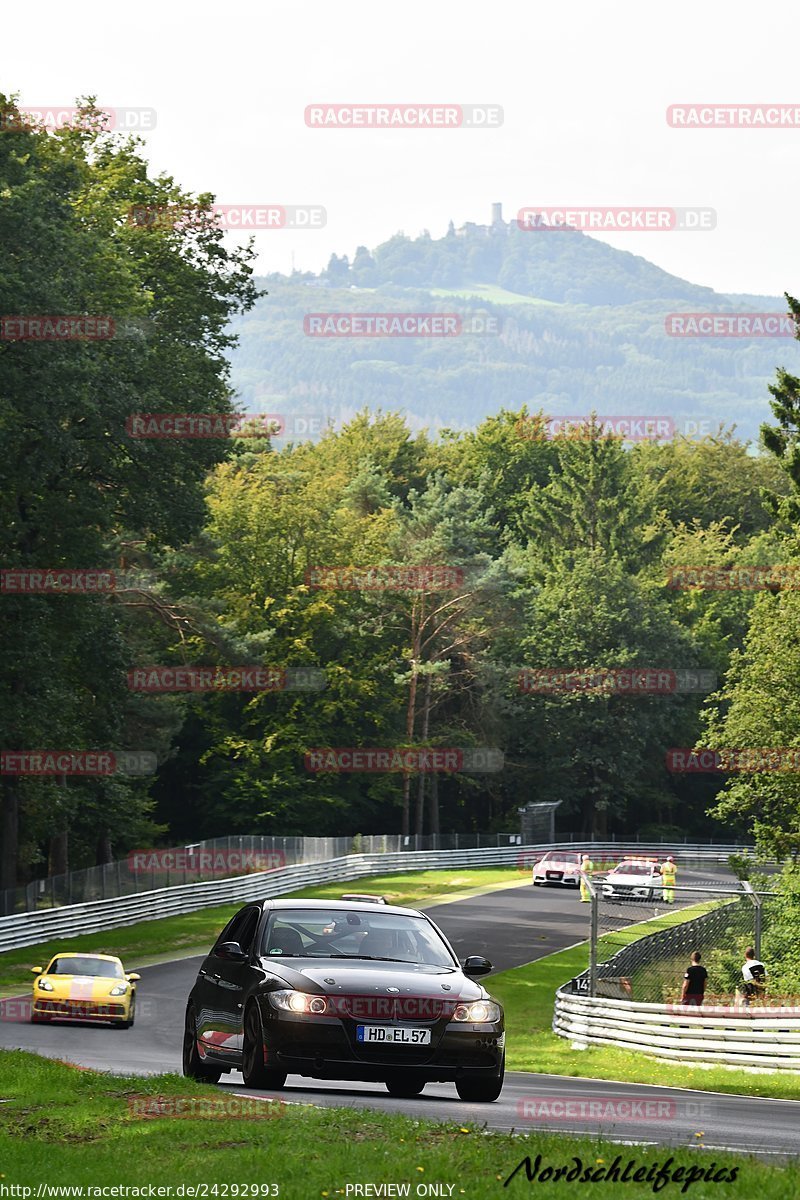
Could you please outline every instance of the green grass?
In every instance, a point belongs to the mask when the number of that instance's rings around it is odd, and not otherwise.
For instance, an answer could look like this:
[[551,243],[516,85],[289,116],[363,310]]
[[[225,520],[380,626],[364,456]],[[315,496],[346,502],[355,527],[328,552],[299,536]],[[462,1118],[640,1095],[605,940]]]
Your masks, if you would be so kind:
[[[0,1052],[0,1094],[10,1102],[0,1104],[0,1181],[6,1188],[39,1185],[98,1187],[113,1185],[145,1186],[208,1185],[207,1196],[243,1196],[242,1185],[278,1185],[281,1200],[344,1196],[348,1183],[408,1183],[411,1197],[419,1184],[449,1184],[455,1199],[532,1193],[523,1168],[503,1191],[503,1184],[527,1156],[541,1167],[573,1166],[573,1155],[594,1172],[610,1165],[619,1154],[621,1170],[632,1159],[638,1169],[670,1164],[668,1170],[724,1171],[723,1180],[734,1173],[735,1183],[693,1182],[687,1192],[693,1200],[714,1200],[758,1196],[760,1200],[782,1200],[800,1193],[800,1168],[796,1160],[778,1166],[735,1154],[703,1151],[700,1137],[695,1146],[674,1151],[656,1147],[618,1146],[590,1137],[486,1132],[479,1124],[447,1124],[364,1110],[265,1105],[270,1119],[255,1120],[238,1117],[144,1118],[135,1114],[133,1102],[167,1105],[182,1097],[201,1097],[222,1104],[234,1098],[224,1092],[171,1075],[133,1078],[82,1071],[22,1051]],[[636,1200],[654,1195],[653,1183],[595,1182],[589,1189],[593,1197],[624,1197]],[[586,1196],[586,1186],[561,1179],[554,1196]],[[660,1192],[665,1197],[680,1196],[684,1180],[680,1177]]]
[[[242,905],[238,903],[207,908],[191,914],[144,922],[117,929],[81,935],[67,941],[84,950],[118,955],[128,967],[132,968],[154,958],[176,958],[193,950],[202,953],[208,949],[226,923]],[[456,899],[488,889],[514,885],[529,876],[512,867],[467,869],[456,871],[426,871],[370,877],[315,886],[287,894],[295,897],[331,899],[350,891],[384,894],[391,903],[415,907]],[[0,996],[16,994],[31,985],[30,967],[44,965],[52,955],[64,949],[66,939],[60,939],[0,954]]]
[[[507,1068],[512,1070],[652,1084],[787,1099],[800,1099],[800,1075],[785,1075],[781,1072],[752,1073],[741,1070],[662,1063],[647,1055],[613,1047],[591,1046],[584,1050],[574,1050],[570,1041],[553,1033],[551,1029],[555,990],[588,967],[588,942],[550,955],[533,963],[492,976],[487,986],[505,1007],[507,1031]],[[613,947],[606,938],[599,941],[606,953],[645,934],[697,915],[708,907],[708,903],[672,913],[613,934]]]
[[429,294],[441,297],[476,297],[495,304],[516,305],[520,304],[542,306],[563,306],[558,302],[550,301],[512,292],[496,285],[476,283],[465,285],[461,288],[428,288]]

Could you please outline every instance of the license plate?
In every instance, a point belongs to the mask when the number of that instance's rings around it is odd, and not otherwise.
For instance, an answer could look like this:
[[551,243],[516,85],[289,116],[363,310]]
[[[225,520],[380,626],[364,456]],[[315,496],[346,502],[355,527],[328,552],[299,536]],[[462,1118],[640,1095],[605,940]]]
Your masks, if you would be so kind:
[[370,1026],[358,1025],[355,1030],[358,1043],[381,1044],[399,1044],[420,1045],[431,1044],[431,1029],[417,1028],[411,1028],[400,1026]]
[[561,880],[563,872],[553,871],[547,871],[547,878],[553,880]]

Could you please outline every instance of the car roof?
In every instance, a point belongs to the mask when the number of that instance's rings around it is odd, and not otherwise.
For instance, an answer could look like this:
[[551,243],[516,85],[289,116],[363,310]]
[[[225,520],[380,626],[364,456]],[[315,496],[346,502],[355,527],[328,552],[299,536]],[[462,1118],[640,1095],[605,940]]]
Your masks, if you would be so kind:
[[[344,912],[358,911],[374,915],[377,906],[373,903],[336,900],[327,901],[323,900],[305,900],[301,898],[296,900],[286,899],[268,899],[261,902],[262,910],[305,909],[340,910]],[[417,916],[424,916],[419,910],[397,906],[384,904],[380,906],[380,914],[399,914]]]

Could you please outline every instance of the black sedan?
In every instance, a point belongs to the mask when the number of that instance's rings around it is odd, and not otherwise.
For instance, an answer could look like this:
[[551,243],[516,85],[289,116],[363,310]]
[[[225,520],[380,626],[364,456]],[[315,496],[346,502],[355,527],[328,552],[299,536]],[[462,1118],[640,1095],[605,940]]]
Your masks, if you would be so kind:
[[240,1069],[247,1086],[276,1090],[283,1087],[288,1073],[315,1078],[384,1082],[392,1096],[417,1096],[429,1081],[452,1081],[462,1100],[487,1102],[497,1099],[503,1086],[505,1033],[502,1008],[474,978],[493,969],[485,957],[470,956],[462,967],[439,927],[419,911],[391,906],[334,901],[268,900],[247,905],[229,922],[201,967],[187,1004],[183,1053],[184,1075],[216,1083],[222,1073]]

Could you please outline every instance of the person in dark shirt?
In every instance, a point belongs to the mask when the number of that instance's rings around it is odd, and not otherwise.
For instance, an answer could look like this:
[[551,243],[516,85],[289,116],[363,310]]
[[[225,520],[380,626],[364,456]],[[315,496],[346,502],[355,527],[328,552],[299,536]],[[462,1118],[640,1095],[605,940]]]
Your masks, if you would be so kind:
[[688,967],[684,976],[681,998],[681,1004],[700,1006],[703,1004],[706,984],[708,974],[705,968],[701,964],[701,955],[699,951],[694,951],[691,956],[691,963]]

